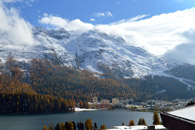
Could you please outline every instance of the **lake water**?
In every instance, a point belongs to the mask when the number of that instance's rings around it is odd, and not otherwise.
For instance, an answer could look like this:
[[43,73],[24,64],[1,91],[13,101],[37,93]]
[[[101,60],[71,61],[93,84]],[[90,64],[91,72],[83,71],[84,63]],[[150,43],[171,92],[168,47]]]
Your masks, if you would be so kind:
[[153,113],[147,112],[135,112],[124,110],[112,110],[110,111],[103,111],[83,112],[79,112],[54,114],[34,115],[8,115],[0,116],[0,130],[42,130],[44,125],[48,126],[51,124],[55,125],[58,123],[68,121],[75,121],[76,123],[82,121],[84,124],[85,119],[90,118],[92,119],[93,123],[96,122],[99,128],[101,124],[105,124],[107,128],[108,128],[112,127],[110,126],[121,125],[123,121],[126,124],[128,124],[129,120],[134,120],[137,125],[139,118],[143,118],[145,119],[147,124],[151,126],[153,118]]

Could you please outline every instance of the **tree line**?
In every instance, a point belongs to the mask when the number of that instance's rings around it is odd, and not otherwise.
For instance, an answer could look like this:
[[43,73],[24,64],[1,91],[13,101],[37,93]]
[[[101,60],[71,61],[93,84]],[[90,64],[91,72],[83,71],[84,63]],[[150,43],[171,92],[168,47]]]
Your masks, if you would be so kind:
[[[48,129],[47,126],[43,126],[43,130],[98,130],[98,126],[96,122],[93,124],[91,119],[89,118],[87,119],[86,119],[84,123],[82,122],[75,123],[74,121],[68,121],[60,123],[57,123],[55,126],[53,125],[48,126]],[[100,130],[106,129],[106,126],[105,125],[101,125],[99,129]]]
[[[58,122],[55,126],[53,125],[48,126],[48,127],[44,125],[43,128],[43,130],[102,130],[106,129],[106,125],[104,124],[99,127],[98,126],[96,122],[93,124],[92,120],[89,118],[87,119],[86,119],[84,123],[80,122],[76,123],[73,121],[68,121],[64,123],[65,122],[59,123]],[[154,112],[153,115],[153,125],[160,125],[163,123],[160,120],[160,118],[157,112]],[[143,125],[147,126],[147,124],[144,118],[140,118],[137,125]],[[134,120],[130,120],[128,126],[135,126],[135,124]],[[123,126],[125,125],[123,121],[121,125]]]
[[16,93],[10,94],[0,93],[0,114],[22,114],[29,113],[52,113],[63,112],[74,111],[75,107],[75,103],[73,100],[69,100],[61,98],[59,98],[49,95],[34,94]]

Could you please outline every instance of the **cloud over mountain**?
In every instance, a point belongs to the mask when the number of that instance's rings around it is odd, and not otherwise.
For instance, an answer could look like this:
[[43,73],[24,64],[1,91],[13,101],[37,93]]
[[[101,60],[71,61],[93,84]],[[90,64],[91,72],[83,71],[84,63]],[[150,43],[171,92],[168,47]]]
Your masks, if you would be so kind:
[[32,33],[32,25],[28,22],[24,20],[24,19],[20,17],[17,10],[13,8],[9,9],[5,7],[2,1],[0,1],[0,33],[1,33],[3,37],[2,38],[8,39],[12,42],[17,43],[21,45],[33,45],[38,43],[34,40]]
[[63,19],[63,18],[51,15],[45,14],[44,17],[39,20],[40,23],[45,24],[51,26],[53,26],[63,28],[69,31],[76,31],[81,32],[81,33],[89,30],[94,28],[94,25],[93,25],[89,23],[85,23],[78,19],[76,19],[72,21],[66,20],[68,19]]
[[193,29],[190,29],[180,34],[182,38],[183,37],[184,37],[188,40],[186,42],[177,46],[172,50],[168,51],[165,56],[169,58],[174,59],[180,61],[186,62],[191,64],[195,64],[195,58],[194,60],[195,54],[195,41],[194,43],[195,39],[195,28],[191,28]]
[[61,19],[62,22],[64,19],[64,25],[60,24],[62,23],[57,21],[59,20],[54,20],[55,16],[45,16],[41,19],[39,21],[44,24],[56,25],[55,22],[57,23],[57,26],[62,27],[68,30],[74,30],[79,29],[77,30],[87,31],[91,29],[96,29],[109,34],[112,34],[121,36],[130,44],[141,47],[145,49],[151,53],[157,55],[163,55],[167,52],[173,49],[177,46],[186,42],[187,38],[181,35],[180,34],[194,27],[195,19],[194,20],[195,14],[195,8],[190,8],[192,9],[188,9],[181,11],[177,11],[172,13],[162,14],[150,17],[147,15],[140,15],[130,19],[126,20],[121,20],[121,21],[109,24],[104,24],[94,25],[87,23],[82,22],[78,19],[71,21],[58,17],[56,18]]

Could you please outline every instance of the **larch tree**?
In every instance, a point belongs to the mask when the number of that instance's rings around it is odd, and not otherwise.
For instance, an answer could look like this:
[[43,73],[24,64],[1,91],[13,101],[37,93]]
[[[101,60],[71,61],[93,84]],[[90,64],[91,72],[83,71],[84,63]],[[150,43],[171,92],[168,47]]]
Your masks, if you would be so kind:
[[105,130],[106,128],[106,126],[105,125],[101,125],[100,130]]
[[153,117],[153,124],[156,125],[160,125],[161,124],[159,116],[157,112],[154,112]]
[[43,130],[47,130],[47,126],[44,125],[43,128]]
[[85,126],[86,130],[92,130],[93,129],[93,125],[92,120],[88,118],[88,119],[85,120]]
[[129,122],[129,126],[135,126],[134,120],[130,120]]

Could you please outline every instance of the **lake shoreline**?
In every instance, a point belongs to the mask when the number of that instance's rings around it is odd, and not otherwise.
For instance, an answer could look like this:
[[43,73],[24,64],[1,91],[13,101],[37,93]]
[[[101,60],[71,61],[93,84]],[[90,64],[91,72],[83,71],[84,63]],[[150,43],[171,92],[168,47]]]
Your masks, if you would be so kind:
[[[7,114],[1,113],[0,116],[18,116],[22,115],[20,116],[25,115],[46,115],[61,114],[65,114],[79,112],[87,112],[102,111],[116,111],[123,110],[131,112],[146,112],[146,113],[148,112],[153,113],[154,111],[155,110],[148,111],[150,110],[145,111],[133,110],[121,108],[109,109],[93,109],[81,108],[75,107],[75,111],[61,112],[54,112],[38,113],[13,113]],[[160,112],[162,111],[158,111],[156,112]]]
[[22,115],[0,115],[0,122],[1,130],[24,130],[28,129],[29,130],[42,129],[44,125],[48,126],[50,125],[54,125],[60,122],[72,121],[77,122],[83,122],[87,119],[90,118],[93,122],[93,123],[97,122],[98,126],[105,124],[107,128],[109,128],[115,125],[121,125],[122,121],[126,124],[128,124],[130,120],[134,120],[137,125],[139,118],[144,118],[146,121],[148,125],[152,124],[152,119],[153,113],[147,112],[135,112],[127,110],[122,110],[116,109],[114,110],[101,110],[97,111],[79,112],[56,113],[50,114],[34,114],[28,115],[30,114]]

